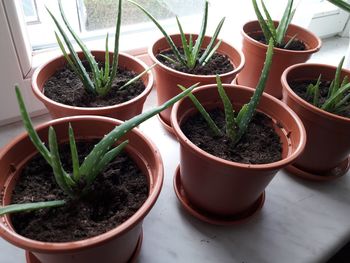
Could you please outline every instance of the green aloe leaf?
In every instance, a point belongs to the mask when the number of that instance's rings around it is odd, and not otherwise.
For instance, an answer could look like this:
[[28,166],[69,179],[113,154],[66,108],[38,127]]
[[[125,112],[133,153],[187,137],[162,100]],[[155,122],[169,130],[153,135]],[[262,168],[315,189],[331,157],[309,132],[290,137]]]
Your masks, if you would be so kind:
[[350,100],[350,93],[349,93],[341,99],[335,106],[335,111],[340,111],[340,112],[344,110],[340,110],[345,104],[349,104]]
[[343,0],[327,0],[331,3],[337,6],[347,12],[350,13],[350,4]]
[[338,98],[338,96],[342,96],[342,94],[346,94],[350,89],[350,83],[349,83],[342,87],[338,90],[323,104],[321,108],[327,111],[331,111],[332,113],[332,109],[336,102]]
[[[176,19],[180,33],[182,44],[183,48],[187,63],[187,66],[192,67],[193,60],[192,57],[192,51],[189,47],[187,43],[186,37],[184,33],[180,22],[178,18],[178,16],[176,16]],[[194,63],[196,62],[195,60]]]
[[333,87],[331,96],[332,96],[339,90],[340,86],[341,82],[340,84],[340,80],[341,72],[342,68],[345,57],[343,56],[340,62],[337,67],[334,80],[334,85]]
[[51,154],[49,150],[45,146],[44,142],[42,142],[33,126],[30,118],[25,106],[19,87],[16,85],[15,87],[16,95],[19,106],[20,113],[23,121],[24,126],[27,131],[32,142],[36,148],[48,163],[51,165]]
[[235,141],[236,135],[236,125],[235,120],[233,107],[231,102],[224,89],[220,78],[219,75],[216,75],[216,80],[219,94],[223,103],[224,107],[226,124],[226,133],[229,138],[233,141]]
[[161,112],[162,111],[190,93],[194,87],[192,87],[174,97],[163,104],[153,109],[143,113],[128,120],[116,127],[109,133],[98,143],[94,147],[94,148],[85,159],[80,168],[80,174],[84,176],[90,173],[94,173],[101,158],[103,156],[108,152],[112,145],[128,132],[146,120]]
[[290,23],[295,12],[294,10],[292,13],[293,0],[288,0],[287,6],[277,28],[276,33],[276,39],[278,44],[280,45],[282,44],[287,30]]
[[128,143],[128,140],[127,140],[123,142],[116,147],[106,153],[101,159],[98,163],[96,167],[97,167],[94,173],[91,173],[87,176],[86,177],[87,186],[91,185],[94,181],[98,174],[100,174],[107,166],[111,161],[115,159],[118,154],[125,148]]
[[126,83],[119,88],[119,90],[121,90],[125,89],[125,88],[139,79],[144,75],[154,68],[157,64],[156,62],[155,64],[154,64],[146,69],[138,75],[135,77],[126,82]]
[[289,47],[293,42],[296,38],[297,36],[297,34],[296,34],[292,36],[289,40],[284,46],[284,49],[288,49]]
[[237,132],[235,143],[239,141],[242,136],[244,135],[253,116],[260,100],[260,98],[263,93],[268,77],[272,62],[273,55],[273,51],[274,43],[272,37],[269,41],[266,57],[263,69],[256,88],[254,93],[250,101],[246,107],[244,107],[245,114],[240,116],[240,122],[236,124],[238,125],[239,129],[238,134]]
[[192,56],[195,60],[197,58],[201,47],[204,39],[207,26],[208,14],[208,1],[205,2],[204,12],[201,28],[199,33],[192,51]]
[[57,207],[65,205],[66,202],[62,200],[58,200],[56,201],[52,201],[40,202],[32,203],[16,204],[12,204],[7,206],[1,207],[0,208],[0,216],[7,214],[22,212],[37,210],[45,208],[50,208]]
[[106,95],[110,90],[112,86],[113,80],[114,80],[117,73],[118,68],[119,48],[119,41],[121,24],[122,16],[122,0],[119,0],[118,5],[118,10],[116,22],[115,38],[114,45],[114,50],[112,64],[112,69],[107,83],[105,89],[101,91],[102,96]]
[[74,63],[72,61],[67,53],[62,41],[56,32],[55,31],[55,35],[56,39],[61,51],[63,54],[66,60],[70,66],[77,75],[79,74],[78,70]]
[[252,0],[253,5],[254,9],[256,15],[262,31],[266,40],[266,41],[271,38],[275,38],[269,28],[269,27],[266,22],[260,11],[257,3],[256,0]]
[[71,153],[73,170],[73,178],[75,182],[79,182],[80,178],[79,169],[79,161],[76,143],[73,129],[71,125],[71,123],[69,123],[69,132],[68,130],[69,136],[69,140]]
[[59,154],[57,139],[56,134],[52,126],[50,126],[49,129],[49,144],[51,155],[51,164],[55,178],[56,181],[59,186],[62,190],[70,195],[72,195],[72,191],[71,187],[75,185],[75,183],[66,172],[62,166]]
[[131,3],[136,6],[146,14],[158,28],[161,32],[167,41],[171,48],[174,54],[177,58],[180,63],[185,66],[187,65],[185,60],[183,58],[173,41],[156,19],[145,9],[142,6],[135,2],[131,0],[127,0]]
[[271,32],[271,36],[273,37],[275,42],[276,42],[276,36],[277,34],[275,26],[273,21],[270,15],[270,13],[269,13],[263,0],[261,0],[261,4],[266,17],[266,23],[268,27],[270,32]]
[[222,42],[222,40],[219,40],[217,43],[212,49],[208,55],[205,59],[201,64],[204,65],[206,65],[209,61],[211,58],[215,53],[219,47]]
[[320,74],[318,79],[314,87],[313,94],[313,104],[318,107],[319,101],[320,92],[319,94],[319,88],[321,81],[321,74]]
[[226,17],[222,18],[217,27],[205,51],[202,55],[199,60],[199,64],[204,64],[210,59],[217,49],[221,43],[221,39],[216,45],[215,43],[217,39],[222,27],[225,20],[225,18]]
[[107,81],[108,81],[110,70],[109,56],[109,52],[108,43],[109,35],[107,32],[105,43],[105,59],[104,76],[104,80]]
[[[221,136],[222,134],[221,130],[218,128],[214,121],[210,116],[209,114],[195,96],[194,94],[190,93],[189,92],[188,96],[191,100],[195,106],[207,123],[214,136]],[[184,86],[180,85],[177,86],[182,90],[185,91],[186,89]],[[194,88],[198,86],[199,83],[197,83],[193,85],[189,88]]]
[[74,31],[70,24],[69,23],[65,15],[62,5],[61,0],[58,1],[59,7],[59,8],[62,19],[68,30],[71,34],[81,49],[85,57],[85,58],[88,62],[93,73],[94,79],[97,79],[98,71],[98,65],[94,58],[89,50]]
[[96,95],[96,92],[94,84],[90,78],[78,56],[73,47],[67,35],[61,26],[58,21],[52,13],[47,7],[46,9],[47,11],[54,22],[62,37],[67,47],[70,52],[71,59],[74,64],[76,69],[78,73],[79,78],[80,78],[88,92],[89,92]]

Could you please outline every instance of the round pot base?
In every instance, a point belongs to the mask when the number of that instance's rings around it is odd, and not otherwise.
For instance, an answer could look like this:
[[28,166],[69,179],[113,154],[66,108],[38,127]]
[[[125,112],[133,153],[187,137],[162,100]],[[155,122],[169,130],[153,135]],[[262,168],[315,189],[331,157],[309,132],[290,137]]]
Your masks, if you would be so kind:
[[297,166],[290,165],[285,168],[290,174],[297,176],[304,179],[315,181],[330,181],[340,177],[347,173],[350,167],[350,156],[342,162],[336,167],[329,171],[321,174],[318,174],[306,171],[296,167]]
[[167,131],[168,132],[173,136],[175,136],[173,129],[170,123],[166,122],[159,113],[158,116],[157,114],[158,119],[162,125]]
[[178,165],[175,173],[173,182],[176,195],[178,199],[187,212],[198,219],[207,223],[218,225],[233,225],[237,224],[242,223],[250,219],[262,208],[265,201],[265,192],[263,192],[256,202],[247,210],[245,212],[232,216],[228,217],[224,217],[213,214],[210,214],[199,209],[193,206],[187,198],[181,182],[180,171],[180,166]]
[[[128,262],[128,263],[132,263],[136,262],[136,260],[139,254],[140,254],[143,238],[143,232],[141,229],[141,233],[139,238],[137,244],[135,251],[134,251],[132,256]],[[41,263],[31,252],[27,251],[25,252],[26,262],[27,263]]]

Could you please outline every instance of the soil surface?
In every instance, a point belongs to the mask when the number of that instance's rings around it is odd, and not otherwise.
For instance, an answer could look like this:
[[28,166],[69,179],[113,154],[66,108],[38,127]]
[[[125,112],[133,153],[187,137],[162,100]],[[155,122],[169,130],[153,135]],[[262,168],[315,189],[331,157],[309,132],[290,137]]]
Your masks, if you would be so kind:
[[[137,76],[137,74],[124,68],[118,68],[118,70],[110,91],[106,96],[96,96],[87,92],[77,74],[67,66],[61,69],[60,69],[52,76],[47,81],[44,86],[44,95],[57,102],[71,106],[84,107],[99,107],[110,106],[122,103],[132,99],[140,94],[144,91],[145,87],[142,80],[138,80],[120,91],[119,88],[131,79]],[[84,65],[88,72],[91,71],[87,62],[83,62]]]
[[[11,219],[16,232],[23,236],[36,240],[48,242],[64,242],[81,240],[107,232],[124,222],[136,212],[148,197],[148,184],[147,179],[132,160],[123,152],[113,161],[107,167],[102,174],[98,175],[88,195],[76,200],[68,199],[67,195],[58,187],[54,179],[52,169],[40,155],[36,155],[26,166],[21,173],[20,178],[14,190],[12,198],[12,203],[25,203],[39,201],[60,200],[64,199],[68,202],[65,206],[58,208],[52,208],[29,212],[13,214]],[[60,147],[61,159],[66,171],[71,171],[71,162],[69,144],[65,144]],[[94,144],[90,142],[77,142],[80,161],[89,153]]]
[[[156,57],[161,63],[173,69],[178,71],[195,75],[210,75],[223,74],[234,70],[234,67],[229,60],[228,56],[217,53],[214,53],[210,60],[204,66],[198,65],[194,69],[189,69],[180,63],[173,63],[165,58],[157,54]],[[159,53],[177,61],[177,59],[172,50],[166,50]],[[179,51],[183,56],[184,52],[183,49],[179,47]],[[199,52],[199,57],[204,53],[204,49]]]
[[[286,48],[284,47],[287,43],[288,42],[283,42],[281,45],[277,46],[278,48],[283,49],[289,50],[302,51],[307,49],[305,44],[300,39],[299,41],[296,37],[295,41],[294,39],[291,44]],[[268,45],[268,44],[264,36],[260,34],[259,35],[253,34],[249,36],[256,40],[264,44]]]
[[[282,159],[282,144],[279,137],[273,128],[271,119],[261,113],[256,113],[251,122],[246,133],[235,146],[226,135],[219,137],[214,137],[206,122],[199,112],[181,124],[181,128],[185,135],[197,146],[203,150],[211,154],[226,160],[248,164],[263,164],[275,162]],[[225,117],[222,109],[216,109],[209,111],[210,115],[225,135]]]
[[[301,81],[296,81],[289,83],[293,91],[300,97],[311,104],[313,104],[313,98],[307,96],[307,87],[311,84],[316,84],[317,80],[299,80]],[[321,81],[319,88],[319,92],[320,96],[319,95],[318,105],[323,105],[323,104],[327,99],[329,87],[331,83],[330,81]],[[337,115],[345,117],[350,118],[350,109],[345,111],[338,114]]]

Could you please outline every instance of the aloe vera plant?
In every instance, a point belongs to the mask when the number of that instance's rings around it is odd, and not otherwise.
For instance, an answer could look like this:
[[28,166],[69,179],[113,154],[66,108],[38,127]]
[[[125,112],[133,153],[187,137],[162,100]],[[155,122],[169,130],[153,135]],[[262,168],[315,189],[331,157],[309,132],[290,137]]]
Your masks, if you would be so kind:
[[[118,63],[119,41],[121,22],[122,0],[119,0],[118,7],[118,12],[116,21],[116,25],[114,47],[114,51],[111,70],[110,67],[110,61],[108,45],[108,33],[105,42],[105,66],[100,68],[97,61],[83,42],[74,31],[70,24],[69,24],[62,7],[61,0],[58,0],[59,8],[61,17],[66,27],[83,52],[85,58],[88,62],[91,72],[92,78],[87,71],[70,41],[68,36],[56,18],[48,8],[47,11],[54,22],[61,36],[57,32],[55,32],[56,40],[67,62],[72,69],[79,77],[85,87],[86,91],[96,96],[105,96],[111,90],[113,81],[117,75]],[[154,65],[147,69],[140,74],[123,85],[118,89],[123,89],[140,78],[150,70]],[[66,52],[66,47],[69,51],[70,55]]]
[[[128,142],[127,140],[122,142],[117,146],[114,146],[117,141],[129,131],[143,122],[162,111],[190,93],[194,87],[183,92],[166,102],[162,105],[132,118],[117,126],[100,140],[94,147],[92,151],[85,157],[84,161],[80,164],[78,160],[78,155],[72,126],[70,124],[68,129],[73,169],[71,173],[67,172],[62,166],[58,150],[58,145],[54,128],[50,126],[49,131],[48,142],[49,148],[46,147],[39,137],[33,126],[30,118],[26,110],[19,88],[16,85],[16,93],[24,125],[32,142],[38,151],[52,168],[55,180],[60,188],[66,193],[69,198],[78,198],[84,194],[88,194],[90,187],[96,178],[113,159],[124,149]],[[20,204],[16,204],[0,207],[0,216],[6,214],[52,207],[64,206],[67,200],[54,200],[54,201]],[[83,189],[80,189],[83,184]]]
[[[254,93],[249,102],[242,107],[235,118],[235,115],[232,104],[224,89],[219,76],[217,74],[216,78],[218,91],[224,107],[226,125],[226,129],[225,133],[227,136],[234,144],[238,142],[245,133],[251,120],[254,115],[257,106],[259,102],[260,98],[263,93],[270,69],[272,61],[274,44],[273,43],[273,39],[270,39],[263,69],[258,83]],[[189,94],[188,96],[192,101],[200,113],[206,121],[214,136],[222,136],[223,132],[218,128],[214,121],[198,100],[193,94]],[[182,90],[186,90],[186,88],[180,85],[179,86]]]
[[308,100],[314,105],[326,111],[338,114],[341,114],[350,109],[350,85],[348,76],[345,76],[341,81],[341,72],[343,64],[345,57],[343,57],[339,63],[336,71],[334,79],[332,80],[328,90],[327,99],[322,103],[320,103],[320,93],[319,89],[322,82],[322,78],[321,74],[315,84],[308,84],[306,95]]
[[210,42],[201,56],[200,51],[202,47],[203,42],[207,26],[208,16],[208,1],[205,2],[205,6],[204,11],[201,28],[197,38],[195,42],[194,42],[191,34],[187,42],[182,26],[178,17],[176,17],[177,24],[180,32],[183,51],[184,55],[181,54],[178,48],[175,44],[171,38],[157,20],[145,9],[141,5],[131,0],[127,0],[142,10],[152,21],[158,28],[164,36],[172,50],[176,58],[176,61],[166,56],[162,55],[165,59],[171,60],[171,62],[180,64],[184,66],[189,69],[193,69],[198,65],[203,65],[207,64],[210,59],[214,54],[220,45],[222,40],[217,41],[218,36],[220,32],[225,19],[226,18],[222,18],[217,27],[212,37]]
[[270,14],[267,9],[265,4],[263,0],[261,0],[262,9],[266,17],[264,18],[256,0],[252,0],[253,5],[254,9],[256,15],[262,31],[266,40],[272,38],[274,43],[274,47],[279,47],[288,48],[292,42],[296,37],[296,35],[291,38],[286,44],[284,44],[285,36],[289,25],[295,13],[296,9],[293,9],[293,0],[288,0],[285,10],[277,28],[275,26]]

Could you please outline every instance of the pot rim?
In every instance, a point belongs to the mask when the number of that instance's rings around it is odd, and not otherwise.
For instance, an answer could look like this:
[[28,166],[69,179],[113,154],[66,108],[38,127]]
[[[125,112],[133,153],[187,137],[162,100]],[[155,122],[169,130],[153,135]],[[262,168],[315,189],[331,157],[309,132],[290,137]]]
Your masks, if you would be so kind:
[[[32,89],[34,93],[39,100],[48,102],[58,107],[64,108],[70,110],[78,109],[83,112],[86,112],[81,114],[88,114],[92,111],[109,111],[128,106],[148,95],[151,91],[153,87],[154,82],[154,78],[151,70],[147,72],[148,78],[148,83],[142,93],[131,99],[122,103],[117,104],[108,106],[98,107],[82,107],[67,105],[53,100],[44,95],[44,94],[39,88],[36,81],[38,76],[41,71],[45,69],[46,66],[58,60],[62,59],[67,63],[63,55],[58,55],[36,69],[33,74],[31,84]],[[143,61],[135,57],[123,52],[119,52],[119,57],[124,57],[128,59],[133,60],[141,66],[146,70],[148,67]],[[90,51],[93,55],[97,53],[105,53],[105,51],[99,50]],[[82,51],[78,51],[77,54],[82,54]],[[110,54],[115,54],[111,51],[109,51]]]
[[[292,71],[297,70],[301,68],[313,67],[317,67],[334,70],[334,74],[337,67],[330,65],[318,63],[299,63],[286,68],[281,77],[281,80],[283,88],[288,94],[291,98],[293,100],[305,109],[310,111],[320,116],[329,120],[334,120],[345,123],[350,124],[350,118],[349,118],[332,113],[319,108],[311,104],[300,97],[293,91],[289,84],[287,80],[288,76]],[[350,70],[342,69],[342,73],[343,72],[350,76]]]
[[[298,127],[299,127],[300,139],[299,143],[294,152],[293,152],[285,158],[282,159],[276,162],[264,164],[245,164],[231,161],[220,158],[213,155],[201,149],[188,139],[182,131],[177,120],[177,112],[185,98],[181,100],[174,104],[171,115],[171,119],[173,128],[177,138],[182,145],[194,153],[203,156],[211,162],[220,163],[223,165],[244,169],[257,170],[266,170],[279,169],[279,168],[287,165],[297,158],[303,150],[305,146],[306,142],[306,132],[301,120],[288,106],[279,100],[272,96],[264,92],[262,96],[276,103],[281,107],[285,109],[294,120]],[[235,88],[239,90],[248,90],[253,93],[255,89],[248,87],[239,85],[231,84],[223,84],[224,87],[231,87]],[[216,84],[211,84],[198,87],[192,92],[194,94],[203,90],[210,89],[215,87],[216,89]],[[260,109],[263,113],[265,112]]]
[[[30,251],[52,254],[60,253],[60,251],[75,252],[104,244],[115,237],[124,233],[142,221],[143,219],[149,212],[155,203],[160,193],[164,178],[163,169],[164,171],[163,163],[158,149],[152,141],[142,132],[138,128],[134,128],[131,132],[136,133],[150,147],[159,166],[158,173],[156,176],[158,178],[150,188],[151,190],[147,198],[140,208],[130,217],[126,221],[114,228],[100,235],[77,241],[67,242],[45,242],[33,240],[22,236],[7,227],[5,223],[5,217],[0,217],[0,232],[2,237],[11,243],[17,246]],[[72,121],[72,122],[82,120],[91,120],[97,122],[106,122],[118,125],[123,121],[103,116],[93,116],[79,115],[81,116],[66,117],[53,120],[39,125],[35,127],[36,130],[45,128],[51,125]],[[25,131],[7,144],[0,153],[0,161],[12,146],[27,137],[27,132]],[[149,173],[146,177],[150,177]],[[47,248],[49,243],[49,249]]]
[[[280,53],[285,54],[290,53],[290,55],[297,54],[311,54],[316,52],[320,50],[322,43],[321,39],[312,32],[307,29],[304,28],[294,24],[292,24],[288,25],[295,28],[299,31],[304,31],[317,41],[317,45],[313,48],[308,49],[304,50],[288,50],[275,47],[272,49],[274,49],[274,53]],[[245,32],[244,28],[248,25],[251,24],[259,24],[258,20],[247,21],[242,27],[241,30],[241,34],[245,40],[246,40],[250,43],[258,48],[262,49],[267,50],[268,45],[262,43],[254,39],[247,34],[251,32]],[[279,23],[279,21],[275,20],[272,21],[275,23]]]
[[[159,42],[166,38],[162,36],[157,39],[149,46],[148,50],[148,54],[153,62],[155,63],[164,70],[170,72],[174,75],[180,75],[184,77],[198,78],[203,79],[211,79],[216,77],[216,75],[197,75],[183,72],[175,70],[165,65],[158,60],[153,52],[153,47]],[[228,46],[236,52],[237,52],[241,60],[239,65],[237,67],[230,71],[222,74],[219,74],[220,77],[223,77],[234,74],[238,74],[243,68],[245,63],[245,58],[243,52],[239,49],[238,49],[226,42],[223,39],[221,44],[224,44]],[[177,37],[181,36],[181,34],[177,33],[175,34],[169,34],[170,38]],[[205,35],[204,38],[211,38],[211,36]],[[191,34],[194,37],[198,36],[198,34]],[[184,35],[188,36],[191,33],[187,33]],[[229,58],[231,63],[233,62],[231,58]],[[218,51],[221,50],[219,46]]]

